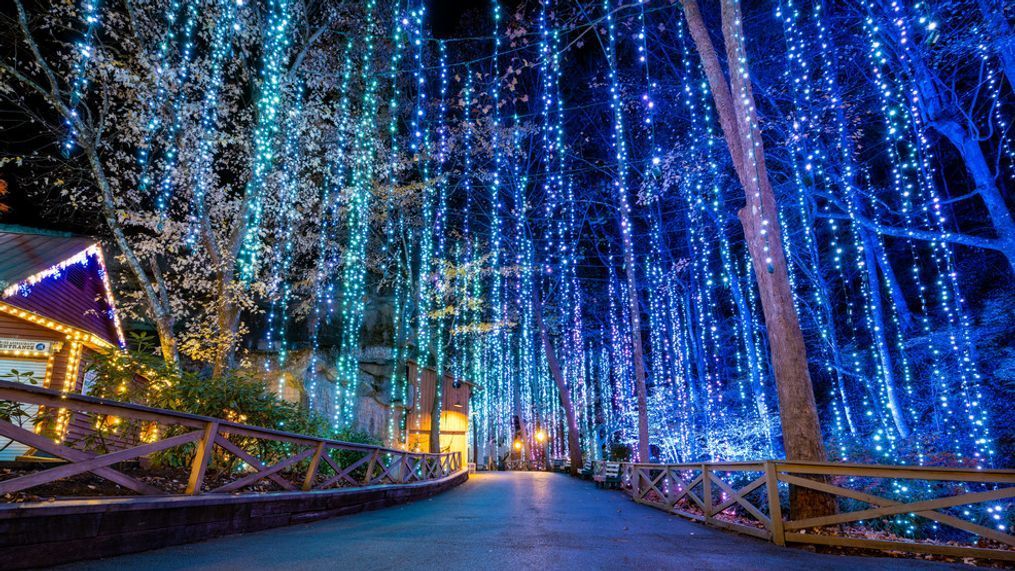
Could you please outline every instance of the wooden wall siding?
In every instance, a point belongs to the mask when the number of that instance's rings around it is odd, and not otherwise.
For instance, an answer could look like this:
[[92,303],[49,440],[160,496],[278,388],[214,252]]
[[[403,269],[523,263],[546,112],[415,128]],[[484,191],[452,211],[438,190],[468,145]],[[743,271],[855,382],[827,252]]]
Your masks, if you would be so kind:
[[118,345],[118,338],[108,305],[105,300],[105,291],[100,273],[101,267],[96,256],[88,257],[88,266],[75,264],[69,268],[60,276],[44,280],[30,287],[28,295],[15,294],[2,300],[7,303],[94,334],[114,345]]
[[59,332],[46,328],[42,326],[4,313],[0,313],[0,337],[59,342],[66,342],[66,336]]
[[67,369],[68,340],[65,335],[39,325],[13,317],[0,312],[0,337],[47,341],[64,344],[55,354],[51,372],[51,381],[45,388],[62,389]]
[[[469,399],[472,385],[462,382],[458,388],[454,386],[455,378],[445,374],[442,389],[441,428],[440,443],[441,451],[456,451],[461,453],[463,459],[468,458],[468,441]],[[408,380],[413,387],[413,395],[410,399],[411,408],[407,416],[407,440],[405,445],[408,450],[429,451],[431,419],[431,411],[437,375],[435,369],[423,368],[420,384],[416,385],[416,364],[410,361],[407,365]]]
[[[0,337],[27,339],[62,343],[62,347],[53,356],[48,381],[37,386],[57,390],[64,390],[66,384],[71,344],[65,335],[39,325],[0,312]],[[94,433],[93,419],[74,411],[67,420],[64,439],[72,442],[79,441]],[[81,392],[85,367],[83,362],[78,365],[72,388],[72,392]],[[40,419],[48,428],[55,418],[55,412],[43,409],[40,414]],[[113,446],[126,446],[122,439],[114,438],[112,442]],[[80,356],[84,357],[92,351],[85,348]]]
[[[413,406],[409,414],[410,424],[406,425],[411,429],[421,428],[429,431],[430,421],[430,410],[432,405],[436,383],[436,371],[429,368],[424,368],[419,385],[416,384],[416,364],[410,361],[407,365],[407,378],[413,389],[409,404]],[[455,379],[449,375],[445,375],[443,380],[442,411],[453,411],[458,412],[468,417],[471,385],[463,382],[458,388],[454,387]],[[461,407],[454,406],[457,402]]]

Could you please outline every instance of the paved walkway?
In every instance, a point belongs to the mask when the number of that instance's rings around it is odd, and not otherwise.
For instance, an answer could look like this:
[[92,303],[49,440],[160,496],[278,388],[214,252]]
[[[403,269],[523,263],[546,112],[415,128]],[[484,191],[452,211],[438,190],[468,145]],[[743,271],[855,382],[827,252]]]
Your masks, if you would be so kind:
[[70,568],[86,569],[147,570],[168,569],[253,571],[262,569],[409,570],[507,569],[514,571],[531,569],[620,570],[677,569],[681,571],[771,569],[787,570],[940,569],[961,567],[913,560],[822,555],[791,548],[781,548],[760,540],[714,529],[631,502],[623,493],[598,490],[590,483],[550,473],[480,473],[462,486],[429,500],[356,515],[76,565]]

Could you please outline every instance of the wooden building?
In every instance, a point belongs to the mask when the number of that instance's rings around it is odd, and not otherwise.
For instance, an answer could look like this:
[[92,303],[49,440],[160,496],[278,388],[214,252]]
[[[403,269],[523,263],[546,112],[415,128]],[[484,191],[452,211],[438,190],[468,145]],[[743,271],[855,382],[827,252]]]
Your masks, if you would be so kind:
[[[460,451],[463,464],[470,461],[468,436],[469,424],[469,402],[474,386],[466,381],[456,379],[449,375],[444,375],[441,386],[440,439],[440,452]],[[424,368],[417,384],[417,363],[410,361],[407,365],[407,378],[412,389],[406,423],[407,440],[404,447],[408,450],[430,452],[430,434],[432,413],[437,376],[435,369]]]
[[[123,334],[116,313],[100,245],[92,238],[0,224],[0,380],[29,383],[48,388],[70,392],[81,392],[86,381],[82,364],[91,352],[108,350],[124,344]],[[87,420],[57,411],[45,414],[26,404],[26,415],[16,420],[26,427],[33,426],[39,432],[38,418],[46,418],[48,434],[59,440],[70,434],[90,431]],[[32,454],[23,444],[0,438],[0,461],[12,461]]]

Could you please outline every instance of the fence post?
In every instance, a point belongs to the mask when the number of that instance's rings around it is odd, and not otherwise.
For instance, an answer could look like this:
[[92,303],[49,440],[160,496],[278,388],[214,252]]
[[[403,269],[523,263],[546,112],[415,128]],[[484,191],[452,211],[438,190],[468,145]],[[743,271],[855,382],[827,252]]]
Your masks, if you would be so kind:
[[711,469],[709,464],[701,464],[702,476],[703,492],[704,514],[706,523],[711,523],[712,519],[714,505],[712,499],[712,492]]
[[774,543],[781,546],[785,546],[785,538],[781,508],[781,503],[778,486],[778,474],[776,465],[773,461],[769,460],[764,463],[767,491],[769,506],[769,513],[771,525],[772,539]]
[[371,454],[371,458],[369,462],[364,480],[364,485],[369,485],[379,454],[379,450],[374,450]]
[[660,486],[662,494],[663,503],[671,509],[675,506],[675,501],[672,505],[670,501],[674,479],[670,466],[666,465],[663,467],[664,473],[663,477],[660,482]]
[[205,427],[203,436],[196,446],[195,455],[191,465],[191,472],[185,494],[190,495],[199,495],[210,458],[214,447],[214,443],[218,433],[218,422],[213,421],[208,423]]
[[318,470],[322,455],[325,449],[325,442],[321,440],[318,444],[307,471],[302,487],[303,492],[311,490]]

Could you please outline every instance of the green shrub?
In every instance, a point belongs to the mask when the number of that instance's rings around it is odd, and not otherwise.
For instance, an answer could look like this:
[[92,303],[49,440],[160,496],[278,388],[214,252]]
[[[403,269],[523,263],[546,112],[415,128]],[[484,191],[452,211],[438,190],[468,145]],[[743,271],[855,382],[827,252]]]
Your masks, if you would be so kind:
[[[94,374],[94,380],[88,391],[90,395],[181,412],[218,418],[240,423],[312,436],[325,436],[325,424],[296,405],[283,400],[268,389],[262,380],[242,370],[231,370],[218,377],[210,377],[186,370],[179,371],[169,366],[147,349],[153,340],[144,334],[132,337],[134,349],[123,351],[115,350],[94,356],[86,369]],[[275,441],[233,436],[229,440],[269,465],[296,453],[295,445]],[[152,428],[145,423],[122,420],[115,424],[99,418],[98,426],[116,427],[97,431],[91,438],[90,446],[99,449],[108,448],[109,432],[115,430],[118,440],[139,440]],[[194,444],[187,444],[153,456],[155,463],[176,467],[187,465],[193,456]],[[215,465],[218,469],[233,470],[241,465],[232,455],[219,455]],[[186,427],[160,427],[161,436],[171,436],[193,429]]]
[[[347,429],[340,431],[336,431],[332,433],[331,438],[345,442],[365,444],[376,446],[383,446],[383,441],[372,436],[366,432]],[[364,453],[355,451],[343,450],[336,450],[331,453],[331,458],[335,461],[337,465],[344,468],[354,463],[362,458]],[[368,463],[364,463],[359,467],[351,472],[350,476],[354,479],[361,481],[365,476],[368,468]],[[334,474],[330,467],[325,467],[321,469],[323,475]],[[378,472],[375,470],[374,475]]]

